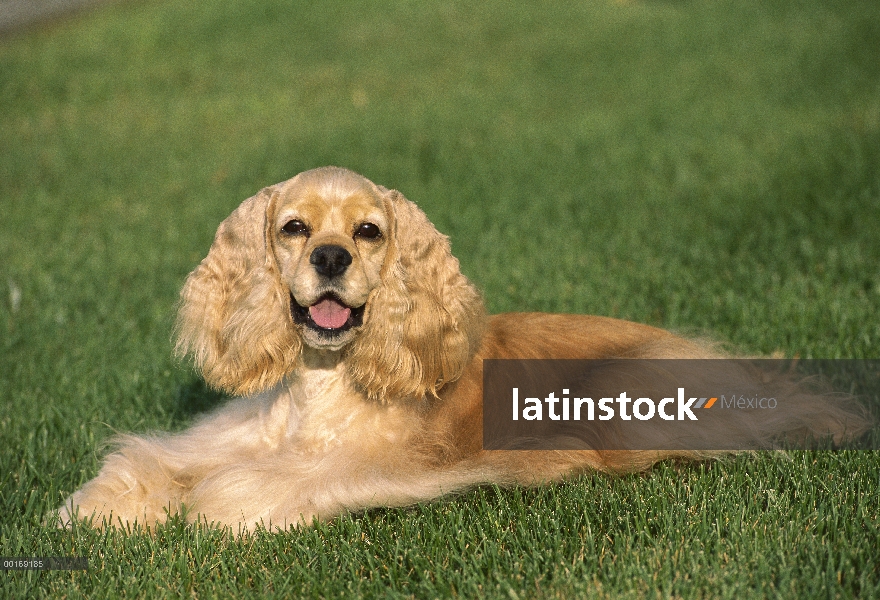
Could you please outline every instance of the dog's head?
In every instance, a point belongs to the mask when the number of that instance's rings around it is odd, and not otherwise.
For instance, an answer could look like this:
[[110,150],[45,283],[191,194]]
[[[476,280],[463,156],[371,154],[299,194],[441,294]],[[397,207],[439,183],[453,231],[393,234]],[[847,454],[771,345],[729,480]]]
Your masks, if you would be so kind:
[[178,352],[192,355],[208,383],[236,394],[250,394],[269,388],[297,367],[304,345],[319,351],[341,352],[353,380],[372,398],[381,400],[435,393],[440,386],[459,377],[481,336],[484,314],[479,293],[459,271],[458,261],[451,255],[448,239],[437,231],[422,212],[398,192],[380,187],[346,169],[327,167],[302,173],[290,180],[264,189],[246,201],[221,224],[207,258],[189,275],[182,292],[178,323]]

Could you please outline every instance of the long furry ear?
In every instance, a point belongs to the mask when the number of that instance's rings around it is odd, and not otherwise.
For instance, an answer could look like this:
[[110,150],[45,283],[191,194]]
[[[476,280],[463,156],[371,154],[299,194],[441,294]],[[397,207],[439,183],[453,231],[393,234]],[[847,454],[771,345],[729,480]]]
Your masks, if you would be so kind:
[[268,187],[244,202],[220,225],[208,255],[188,277],[182,291],[177,323],[177,353],[182,356],[191,355],[208,384],[234,394],[249,395],[271,387],[293,368],[300,354],[301,342],[293,327],[289,312],[289,299],[284,290],[269,244],[267,215],[276,192],[276,187]]
[[382,272],[382,284],[372,293],[367,305],[364,329],[349,349],[347,360],[351,376],[372,398],[383,402],[398,398],[417,398],[427,394],[435,395],[442,386],[459,378],[480,342],[486,317],[481,295],[460,271],[458,260],[452,255],[448,238],[438,232],[419,208],[396,191],[379,188],[384,195],[386,211],[392,215],[391,243]]

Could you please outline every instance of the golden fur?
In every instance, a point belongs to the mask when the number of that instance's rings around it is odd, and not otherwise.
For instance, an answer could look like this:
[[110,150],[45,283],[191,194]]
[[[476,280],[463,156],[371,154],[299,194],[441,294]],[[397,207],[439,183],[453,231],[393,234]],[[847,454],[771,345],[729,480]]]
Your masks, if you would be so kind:
[[[622,472],[642,469],[668,457],[698,458],[704,454],[690,451],[487,451],[482,449],[482,359],[489,358],[711,357],[704,347],[649,326],[600,317],[527,313],[486,316],[480,294],[461,272],[447,241],[412,202],[347,170],[327,166],[264,189],[246,201],[221,224],[207,258],[189,275],[181,295],[177,350],[191,356],[209,384],[240,396],[180,434],[120,437],[118,450],[108,456],[98,476],[70,497],[60,509],[61,522],[95,516],[95,523],[151,524],[187,506],[187,518],[239,528],[260,525],[284,528],[374,506],[406,505],[485,483],[534,485],[591,470]],[[329,335],[299,321],[327,296],[333,300],[327,306],[352,318],[362,306],[361,322]],[[317,272],[315,252],[320,247],[335,247],[332,262],[351,256],[345,272],[330,279]]]

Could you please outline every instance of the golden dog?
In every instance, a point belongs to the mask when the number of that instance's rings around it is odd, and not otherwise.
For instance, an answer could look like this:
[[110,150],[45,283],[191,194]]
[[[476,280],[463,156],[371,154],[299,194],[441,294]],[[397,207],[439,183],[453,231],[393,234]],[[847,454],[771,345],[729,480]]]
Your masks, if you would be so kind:
[[486,483],[534,485],[591,470],[619,472],[642,469],[668,457],[699,458],[706,454],[695,451],[487,451],[482,448],[482,362],[484,358],[691,358],[714,356],[704,347],[657,328],[608,318],[530,313],[487,316],[479,292],[461,272],[448,243],[413,202],[350,171],[329,167],[309,171],[258,192],[221,224],[207,258],[189,275],[182,292],[178,326],[178,352],[192,357],[208,383],[239,396],[178,435],[123,436],[96,478],[72,495],[59,510],[61,522],[94,516],[98,523],[156,523],[186,507],[188,518],[232,526],[285,528],[369,507],[407,505]]

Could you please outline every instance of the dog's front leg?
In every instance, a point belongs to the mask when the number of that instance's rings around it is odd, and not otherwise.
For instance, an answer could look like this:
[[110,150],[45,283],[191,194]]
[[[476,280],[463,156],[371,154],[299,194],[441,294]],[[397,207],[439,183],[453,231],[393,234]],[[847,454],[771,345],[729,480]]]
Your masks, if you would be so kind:
[[259,456],[272,452],[286,433],[288,424],[289,396],[282,387],[257,396],[233,400],[201,420],[188,430],[174,435],[150,436],[124,436],[118,439],[118,449],[107,457],[97,476],[68,498],[58,512],[62,526],[70,523],[73,518],[90,519],[96,526],[138,523],[149,526],[179,512],[189,503],[191,490],[212,473],[241,462],[249,463]]
[[123,439],[120,449],[107,457],[98,475],[69,497],[58,511],[59,525],[66,526],[74,519],[91,519],[94,526],[116,525],[127,526],[136,522],[146,526],[165,521],[168,515],[178,513],[185,500],[188,487],[186,469],[167,461],[167,439],[161,441],[131,436]]

